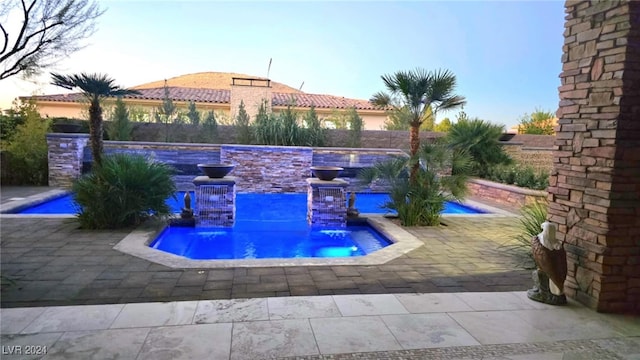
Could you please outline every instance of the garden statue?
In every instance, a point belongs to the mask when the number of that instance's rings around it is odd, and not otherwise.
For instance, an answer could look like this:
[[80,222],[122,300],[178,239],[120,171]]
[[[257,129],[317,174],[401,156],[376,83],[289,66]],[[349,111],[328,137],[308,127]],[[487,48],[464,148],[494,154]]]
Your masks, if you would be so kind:
[[191,197],[189,192],[187,191],[184,196],[184,208],[182,208],[181,217],[183,219],[189,219],[193,218],[193,210],[191,207]]
[[350,218],[358,217],[359,216],[359,212],[355,207],[355,202],[356,196],[354,192],[351,192],[348,202],[347,217]]
[[567,300],[563,292],[564,282],[567,275],[567,264],[566,253],[561,242],[556,239],[556,225],[545,221],[541,226],[544,231],[531,239],[531,243],[533,256],[537,268],[533,272],[534,288],[528,290],[527,295],[530,299],[548,304],[555,305],[566,304]]

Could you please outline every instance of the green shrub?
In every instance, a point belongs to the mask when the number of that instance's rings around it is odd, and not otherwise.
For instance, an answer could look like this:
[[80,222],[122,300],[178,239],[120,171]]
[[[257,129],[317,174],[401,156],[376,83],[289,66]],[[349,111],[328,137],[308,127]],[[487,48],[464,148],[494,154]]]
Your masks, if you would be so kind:
[[322,126],[322,122],[318,117],[314,106],[312,105],[308,112],[304,116],[303,121],[305,126],[306,136],[306,143],[305,145],[309,146],[320,147],[325,146],[326,142],[326,130]]
[[547,215],[547,203],[544,201],[537,201],[522,207],[520,213],[519,223],[521,233],[515,237],[515,243],[506,244],[501,246],[501,249],[513,254],[522,261],[521,266],[528,269],[535,268],[535,263],[531,251],[531,239],[542,232],[541,224],[546,221]]
[[202,125],[203,129],[203,135],[204,140],[209,142],[214,143],[218,142],[218,136],[219,138],[218,129],[218,125],[217,120],[215,114],[213,110],[206,113],[206,115]]
[[82,228],[95,229],[114,229],[138,224],[152,215],[159,216],[170,214],[170,209],[165,201],[171,196],[175,196],[176,187],[171,177],[172,170],[168,165],[151,161],[141,155],[115,154],[104,158],[101,166],[96,167],[93,171],[77,180],[73,185],[74,199],[81,206],[77,215]]
[[235,118],[235,122],[234,122],[236,133],[236,142],[239,144],[252,144],[252,135],[250,125],[250,118],[246,111],[245,106],[242,100],[239,106],[238,113]]
[[3,169],[9,171],[2,171],[2,184],[27,185],[46,185],[48,181],[48,147],[46,139],[46,135],[50,130],[51,124],[50,120],[41,118],[35,105],[24,107],[21,115],[22,119],[22,123],[16,126],[14,132],[3,147],[4,153],[3,160],[7,162],[2,165]]
[[547,172],[537,171],[531,167],[514,164],[512,165],[496,165],[489,167],[485,173],[484,178],[493,181],[517,186],[537,190],[545,190],[549,185],[548,181],[549,175]]
[[189,101],[188,106],[188,111],[186,115],[186,116],[191,124],[197,126],[200,124],[200,120],[201,116],[200,112],[198,112],[195,104],[193,101]]
[[267,113],[266,104],[263,102],[260,107],[258,113],[252,126],[254,137],[257,144],[263,145],[286,146],[303,146],[307,144],[309,137],[308,129],[303,128],[299,125],[298,118],[299,116],[297,112],[293,110],[292,104],[288,104],[285,110],[277,114]]
[[133,127],[129,117],[129,112],[124,102],[121,97],[117,97],[115,108],[112,113],[111,120],[107,127],[107,133],[110,140],[123,141],[127,141],[131,140]]
[[512,159],[505,153],[503,148],[499,141],[503,131],[503,126],[499,125],[495,125],[480,119],[468,119],[463,112],[457,122],[452,125],[446,137],[446,141],[453,147],[466,152],[473,158],[474,164],[473,170],[475,174],[481,177],[486,177],[488,168],[493,165],[512,163]]
[[364,123],[362,118],[356,111],[355,107],[353,107],[348,110],[349,135],[349,146],[352,147],[357,148],[361,146],[361,136],[364,129]]
[[[453,151],[440,144],[424,144],[418,154],[421,162],[425,166],[420,166],[415,176],[415,181],[409,181],[409,169],[411,162],[409,158],[398,158],[377,164],[373,167],[364,169],[359,173],[359,178],[366,183],[371,183],[375,180],[380,180],[389,185],[390,200],[381,207],[391,210],[396,211],[403,226],[435,226],[440,224],[440,213],[443,209],[446,201],[461,201],[467,193],[466,183],[472,162],[469,156],[465,152]],[[446,170],[453,166],[459,170],[454,174],[448,174]]]

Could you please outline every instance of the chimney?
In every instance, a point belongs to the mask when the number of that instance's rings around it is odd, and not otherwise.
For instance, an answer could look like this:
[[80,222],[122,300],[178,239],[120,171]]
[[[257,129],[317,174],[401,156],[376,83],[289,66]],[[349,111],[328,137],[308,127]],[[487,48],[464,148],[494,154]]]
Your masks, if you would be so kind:
[[263,100],[266,100],[267,107],[267,111],[271,113],[272,101],[272,88],[269,79],[253,78],[247,78],[233,77],[230,92],[230,113],[233,120],[236,117],[241,101],[244,101],[245,109],[251,120],[253,121]]

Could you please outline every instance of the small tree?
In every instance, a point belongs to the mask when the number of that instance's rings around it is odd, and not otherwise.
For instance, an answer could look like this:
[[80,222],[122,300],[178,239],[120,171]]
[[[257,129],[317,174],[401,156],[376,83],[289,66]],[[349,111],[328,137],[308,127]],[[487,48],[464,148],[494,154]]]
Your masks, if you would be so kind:
[[320,147],[325,145],[326,139],[326,131],[322,128],[322,124],[316,113],[314,104],[312,105],[309,110],[304,116],[303,121],[307,132],[306,141],[308,146],[316,146]]
[[245,109],[244,101],[243,103],[242,99],[239,106],[238,113],[235,119],[236,141],[240,144],[250,144],[252,140],[252,137],[250,125],[250,118]]
[[364,123],[362,118],[356,111],[355,107],[353,107],[348,110],[349,138],[349,147],[361,147],[361,138],[362,130],[364,130]]
[[524,134],[551,135],[555,134],[553,121],[555,117],[553,113],[549,111],[544,111],[537,108],[531,115],[527,114],[523,115],[520,120],[518,127],[518,132]]
[[[42,69],[53,65],[82,48],[81,41],[95,32],[95,19],[105,12],[100,9],[97,3],[91,0],[48,0],[14,1],[10,0],[0,3],[0,31],[4,40],[0,57],[0,80],[22,73],[26,77],[41,73]],[[14,30],[9,26],[15,25]]]
[[337,109],[333,109],[331,115],[324,119],[324,123],[330,127],[336,129],[348,129],[348,114],[344,111],[342,111]]
[[8,167],[11,171],[2,173],[3,182],[19,185],[46,185],[48,176],[48,147],[46,139],[46,135],[50,130],[51,122],[42,118],[39,113],[36,107],[32,102],[27,105],[21,106],[20,111],[22,118],[21,124],[17,125],[14,132],[8,140],[8,144],[4,148],[8,154],[6,161],[8,162]]
[[127,141],[131,140],[131,135],[133,128],[132,124],[129,117],[129,112],[127,107],[122,99],[122,97],[118,97],[115,104],[116,104],[112,114],[111,120],[111,124],[107,128],[107,132],[109,139],[114,140],[123,141]]
[[450,129],[452,124],[451,123],[450,119],[447,117],[446,117],[434,126],[434,131],[437,132],[448,132]]
[[158,108],[155,115],[156,122],[164,124],[165,132],[165,142],[169,142],[170,138],[170,125],[174,120],[177,114],[177,107],[173,102],[170,96],[170,90],[165,79],[164,88],[164,94],[162,104]]
[[204,120],[203,125],[203,131],[207,140],[212,143],[218,142],[218,126],[216,118],[213,110],[207,112],[207,114]]
[[192,125],[198,126],[200,123],[201,116],[200,112],[197,111],[195,103],[193,101],[189,101],[188,107],[188,111],[186,115]]

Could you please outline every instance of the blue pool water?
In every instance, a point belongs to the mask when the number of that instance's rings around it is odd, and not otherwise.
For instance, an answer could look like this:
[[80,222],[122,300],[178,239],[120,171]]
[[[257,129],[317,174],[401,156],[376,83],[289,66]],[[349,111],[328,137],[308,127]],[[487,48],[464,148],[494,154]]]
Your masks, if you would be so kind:
[[[235,259],[345,257],[362,256],[388,246],[391,242],[366,223],[349,225],[345,228],[321,228],[308,226],[306,219],[307,207],[305,194],[251,194],[241,193],[236,195],[236,220],[233,227],[184,227],[172,226],[165,228],[149,246],[155,249],[192,259]],[[22,211],[25,214],[72,214],[77,212],[77,206],[70,195],[60,197]],[[357,196],[356,206],[361,213],[386,213],[379,205],[388,200],[388,194],[362,193]],[[444,213],[478,213],[481,211],[456,203],[447,203]],[[167,201],[174,213],[179,212],[183,204],[184,192],[179,192],[175,199],[171,198]]]
[[[237,193],[237,211],[250,214],[256,210],[267,206],[266,211],[270,211],[269,208],[285,209],[294,212],[300,216],[306,216],[306,194],[257,194]],[[27,214],[74,214],[78,212],[77,206],[73,201],[71,195],[66,195],[22,210],[18,213]],[[388,198],[387,194],[363,193],[357,195],[355,206],[362,213],[375,213],[380,214],[389,213],[389,211],[380,208],[380,204],[386,202]],[[457,203],[449,202],[445,204],[444,214],[473,214],[484,213],[483,211]],[[174,213],[178,213],[183,205],[183,200],[184,192],[178,192],[176,199],[171,198],[167,201]],[[195,199],[192,192],[192,199]]]
[[310,228],[305,221],[270,221],[268,226],[253,227],[254,223],[238,220],[233,228],[213,228],[167,227],[150,246],[156,249],[192,259],[250,259],[275,258],[349,257],[365,255],[392,244],[372,228],[364,225],[349,226],[341,229],[333,228]]
[[306,218],[306,194],[237,194],[236,221],[232,228],[215,227],[211,228],[168,227],[149,245],[153,248],[193,259],[243,259],[319,257],[346,257],[367,255],[392,243],[368,225],[349,226],[345,228],[312,228],[308,226]]

